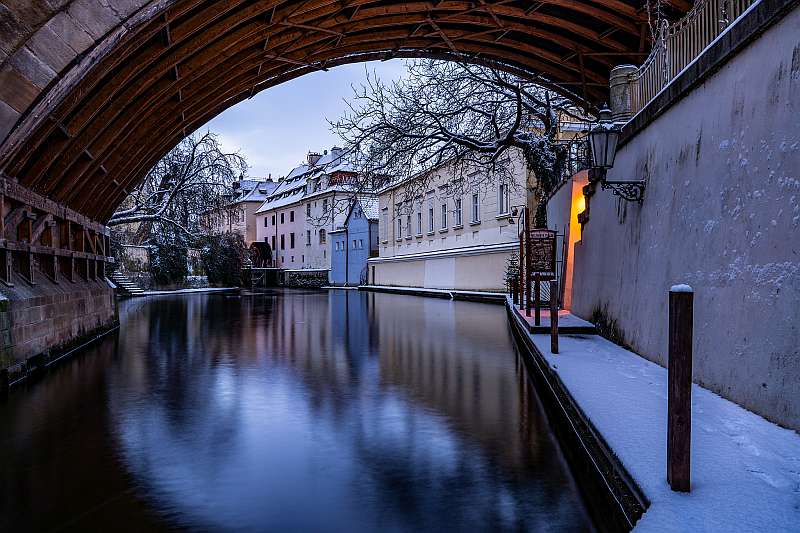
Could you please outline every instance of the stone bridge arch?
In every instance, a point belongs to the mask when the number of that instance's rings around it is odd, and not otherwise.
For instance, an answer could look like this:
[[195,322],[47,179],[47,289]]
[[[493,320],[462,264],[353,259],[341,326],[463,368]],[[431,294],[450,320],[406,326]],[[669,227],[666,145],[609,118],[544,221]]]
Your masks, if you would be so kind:
[[[616,64],[640,62],[650,47],[646,0],[21,0],[0,0],[0,176],[93,220],[104,222],[151,166],[179,140],[227,108],[267,88],[310,72],[360,61],[410,57],[453,59],[492,65],[535,78],[591,107],[607,99],[609,70]],[[669,0],[668,8],[675,16],[690,9],[691,0]]]

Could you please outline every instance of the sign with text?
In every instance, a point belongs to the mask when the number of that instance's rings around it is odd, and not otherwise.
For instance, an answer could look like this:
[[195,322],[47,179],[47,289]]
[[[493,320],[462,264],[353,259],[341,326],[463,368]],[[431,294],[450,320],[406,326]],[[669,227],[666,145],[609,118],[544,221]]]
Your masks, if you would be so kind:
[[542,229],[531,229],[529,238],[531,259],[531,275],[540,274],[540,279],[547,280],[556,278],[556,232],[552,230]]

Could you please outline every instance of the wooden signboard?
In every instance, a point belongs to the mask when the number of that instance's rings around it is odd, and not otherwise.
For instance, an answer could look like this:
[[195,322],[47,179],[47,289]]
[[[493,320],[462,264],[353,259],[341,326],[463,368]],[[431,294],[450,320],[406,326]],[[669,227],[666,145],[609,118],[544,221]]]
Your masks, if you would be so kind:
[[556,231],[544,229],[532,229],[530,232],[531,274],[533,275],[538,273],[541,280],[556,279]]

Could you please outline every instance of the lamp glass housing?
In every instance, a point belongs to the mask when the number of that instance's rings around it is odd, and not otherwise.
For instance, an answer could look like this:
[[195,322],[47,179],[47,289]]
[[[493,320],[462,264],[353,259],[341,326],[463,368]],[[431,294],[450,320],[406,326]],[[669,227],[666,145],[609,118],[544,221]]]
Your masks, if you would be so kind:
[[613,167],[618,142],[620,134],[619,128],[611,122],[611,112],[607,108],[600,111],[600,122],[590,131],[589,138],[592,154],[592,164],[594,168],[608,169]]

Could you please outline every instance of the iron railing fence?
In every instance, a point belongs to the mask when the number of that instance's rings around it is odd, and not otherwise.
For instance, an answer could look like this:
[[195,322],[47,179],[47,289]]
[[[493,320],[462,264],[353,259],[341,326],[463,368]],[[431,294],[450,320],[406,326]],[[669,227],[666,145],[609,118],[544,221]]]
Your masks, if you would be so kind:
[[692,10],[682,19],[672,24],[662,21],[657,31],[656,41],[650,54],[633,77],[631,91],[631,110],[634,115],[643,108],[713,41],[751,6],[760,0],[697,0]]
[[567,156],[564,167],[562,170],[561,180],[570,178],[579,172],[590,168],[591,164],[591,154],[587,135],[575,137],[567,141],[562,141],[558,144],[565,146]]

